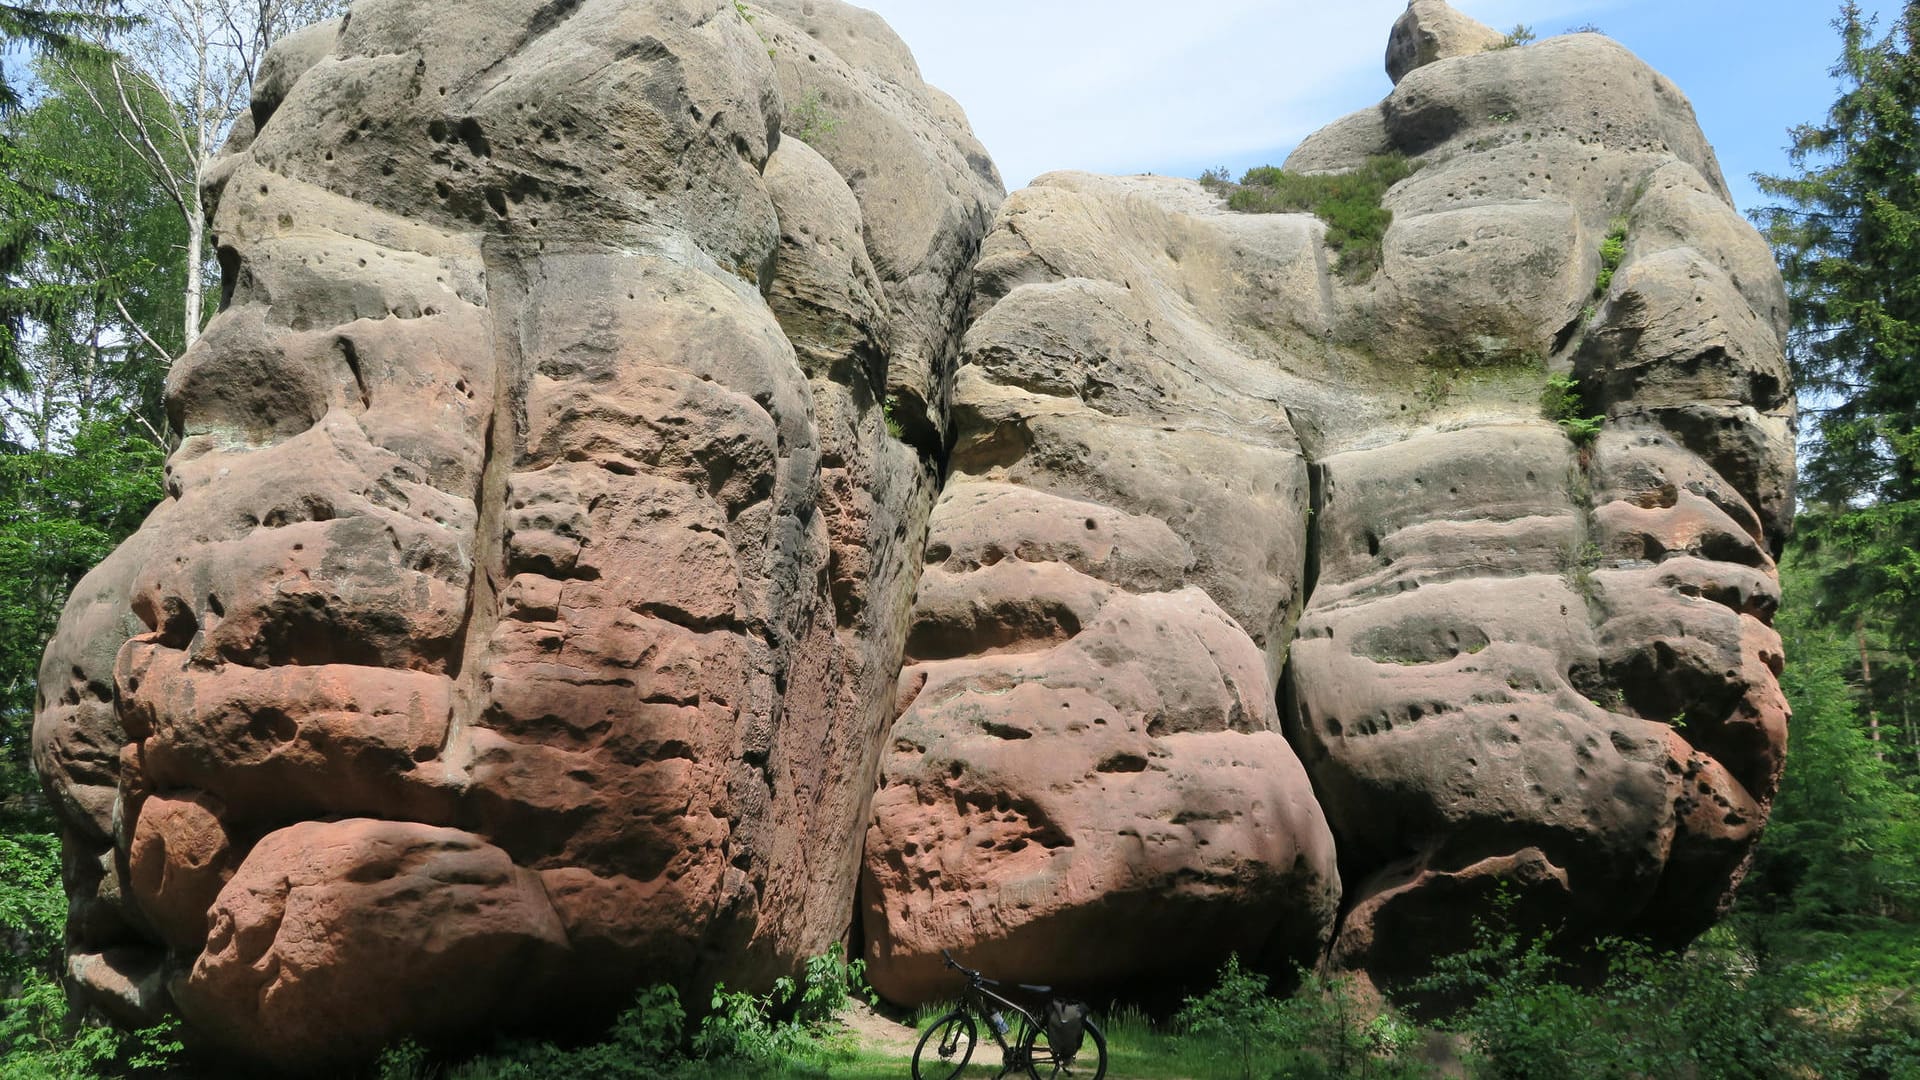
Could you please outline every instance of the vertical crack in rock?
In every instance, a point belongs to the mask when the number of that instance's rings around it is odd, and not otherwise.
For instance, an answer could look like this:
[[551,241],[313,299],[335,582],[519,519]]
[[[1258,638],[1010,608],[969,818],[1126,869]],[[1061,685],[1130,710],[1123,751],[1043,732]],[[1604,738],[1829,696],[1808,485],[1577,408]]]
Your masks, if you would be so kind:
[[485,703],[485,656],[500,616],[500,593],[505,584],[505,548],[509,482],[520,443],[526,376],[523,358],[525,287],[516,259],[502,254],[498,241],[483,244],[482,250],[493,353],[493,399],[484,434],[482,463],[475,490],[476,519],[472,579],[465,620],[460,631],[460,647],[450,674],[457,681],[460,705],[449,728],[449,742],[457,737],[476,720]]
[[[1179,247],[1182,266],[1230,264],[1240,240],[1185,217],[1180,182],[1059,175],[1010,199],[976,263],[977,298],[954,385],[953,452],[929,532],[894,722],[868,834],[861,925],[873,983],[894,1000],[924,1000],[941,992],[940,951],[949,947],[1006,976],[1118,990],[1169,969],[1154,943],[1180,937],[1193,951],[1176,966],[1212,964],[1233,949],[1277,968],[1319,952],[1338,900],[1331,837],[1276,714],[1278,675],[1302,596],[1310,470],[1284,408],[1287,384],[1241,348],[1225,321],[1210,322],[1160,260]],[[1262,243],[1312,262],[1308,231],[1290,224]]]

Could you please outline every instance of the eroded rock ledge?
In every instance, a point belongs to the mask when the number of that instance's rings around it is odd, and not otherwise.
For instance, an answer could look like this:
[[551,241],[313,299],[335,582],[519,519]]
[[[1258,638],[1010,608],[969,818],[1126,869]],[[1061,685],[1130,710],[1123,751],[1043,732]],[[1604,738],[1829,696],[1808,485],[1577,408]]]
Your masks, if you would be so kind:
[[[933,524],[893,737],[867,846],[863,919],[878,984],[907,998],[927,994],[939,946],[969,946],[1024,975],[1089,967],[1103,979],[1154,974],[1227,951],[1310,964],[1329,938],[1331,962],[1391,982],[1455,945],[1503,888],[1530,919],[1682,943],[1722,911],[1766,815],[1785,745],[1774,562],[1790,508],[1793,409],[1783,357],[1785,300],[1767,248],[1731,207],[1715,161],[1679,91],[1609,39],[1584,33],[1514,50],[1443,4],[1418,0],[1395,30],[1392,96],[1306,140],[1287,167],[1326,172],[1398,152],[1425,166],[1392,190],[1383,269],[1359,285],[1329,271],[1322,224],[1308,216],[1242,217],[1193,182],[1055,173],[1009,199],[979,261],[975,313],[954,395],[955,453]],[[1587,446],[1540,416],[1548,375],[1577,375],[1603,432]],[[1601,240],[1624,227],[1626,259],[1598,294]],[[1290,745],[1271,738],[1276,691]],[[1336,879],[1321,814],[1338,844]]]
[[[242,1055],[296,1069],[364,1055],[388,1040],[615,1004],[637,983],[761,985],[853,931],[883,992],[902,1002],[938,995],[941,947],[1010,977],[1105,987],[1206,974],[1232,949],[1270,968],[1329,961],[1390,983],[1453,944],[1501,887],[1530,918],[1682,942],[1727,903],[1771,802],[1785,737],[1774,559],[1791,514],[1793,405],[1783,355],[1785,296],[1767,248],[1738,215],[1683,95],[1614,42],[1586,33],[1512,49],[1436,0],[1417,0],[1394,33],[1392,95],[1306,140],[1288,167],[1337,171],[1394,151],[1424,165],[1392,190],[1382,269],[1361,283],[1331,273],[1324,226],[1309,215],[1239,216],[1191,181],[1055,173],[1009,198],[961,115],[876,17],[832,0],[479,3],[450,18],[430,0],[363,0],[348,19],[289,37],[266,58],[251,116],[208,181],[225,272],[223,309],[171,379],[169,405],[183,438],[154,517],[77,588],[43,666],[34,753],[66,827],[72,984],[82,1000],[128,1023],[178,1010],[198,1034]],[[1580,444],[1539,412],[1552,374],[1577,376],[1601,434]],[[1597,294],[1601,241],[1624,227],[1625,261]]]

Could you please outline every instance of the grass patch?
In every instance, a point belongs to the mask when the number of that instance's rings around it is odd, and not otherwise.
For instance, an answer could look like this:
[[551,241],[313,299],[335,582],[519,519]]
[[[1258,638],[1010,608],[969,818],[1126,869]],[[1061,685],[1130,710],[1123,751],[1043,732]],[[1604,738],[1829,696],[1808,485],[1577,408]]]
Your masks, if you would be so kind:
[[[1415,173],[1422,163],[1397,154],[1370,157],[1361,168],[1338,174],[1302,174],[1267,165],[1249,170],[1228,194],[1228,205],[1232,210],[1248,213],[1312,213],[1328,225],[1327,242],[1338,254],[1337,271],[1349,281],[1365,281],[1382,263],[1382,242],[1394,216],[1382,203],[1391,187]],[[1229,187],[1219,173],[1211,171],[1201,179],[1214,191]]]

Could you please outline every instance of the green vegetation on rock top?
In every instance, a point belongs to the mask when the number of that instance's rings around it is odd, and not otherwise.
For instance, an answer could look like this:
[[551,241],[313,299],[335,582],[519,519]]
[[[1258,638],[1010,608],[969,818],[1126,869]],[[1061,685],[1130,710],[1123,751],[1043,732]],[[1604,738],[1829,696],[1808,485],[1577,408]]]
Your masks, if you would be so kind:
[[[1383,240],[1394,214],[1383,205],[1384,196],[1394,185],[1412,175],[1423,163],[1398,154],[1369,157],[1364,166],[1349,172],[1333,174],[1298,173],[1271,166],[1253,167],[1228,194],[1228,206],[1235,211],[1250,213],[1310,212],[1328,224],[1327,242],[1339,255],[1337,270],[1349,281],[1360,282],[1368,278],[1381,264]],[[1210,173],[1202,180],[1217,188],[1227,187],[1221,174]]]

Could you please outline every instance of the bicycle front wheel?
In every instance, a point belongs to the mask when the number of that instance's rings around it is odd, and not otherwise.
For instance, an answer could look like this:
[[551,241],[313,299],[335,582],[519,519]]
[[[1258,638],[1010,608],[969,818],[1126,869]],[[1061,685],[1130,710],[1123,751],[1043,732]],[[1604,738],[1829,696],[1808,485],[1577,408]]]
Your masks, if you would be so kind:
[[912,1060],[912,1080],[953,1080],[960,1075],[970,1058],[976,1044],[976,1029],[971,1017],[965,1010],[955,1010],[935,1020],[921,1036]]
[[1051,1045],[1044,1026],[1037,1026],[1030,1029],[1022,1046],[1022,1059],[1032,1080],[1063,1080],[1070,1077],[1074,1080],[1103,1080],[1107,1066],[1107,1049],[1103,1034],[1092,1021],[1084,1022],[1082,1043],[1074,1054],[1057,1053]]

